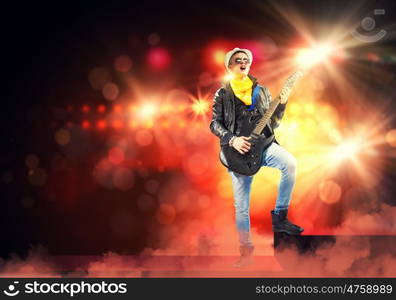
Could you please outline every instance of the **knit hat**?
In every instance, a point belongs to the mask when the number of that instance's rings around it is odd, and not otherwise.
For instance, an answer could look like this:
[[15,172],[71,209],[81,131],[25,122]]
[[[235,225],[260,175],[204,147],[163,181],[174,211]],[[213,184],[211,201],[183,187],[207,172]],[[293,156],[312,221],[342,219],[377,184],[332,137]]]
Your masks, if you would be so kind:
[[238,52],[242,52],[246,54],[248,57],[250,61],[251,64],[253,60],[252,52],[249,50],[248,49],[234,48],[234,49],[226,53],[224,61],[226,69],[228,70],[228,66],[231,58],[234,54]]

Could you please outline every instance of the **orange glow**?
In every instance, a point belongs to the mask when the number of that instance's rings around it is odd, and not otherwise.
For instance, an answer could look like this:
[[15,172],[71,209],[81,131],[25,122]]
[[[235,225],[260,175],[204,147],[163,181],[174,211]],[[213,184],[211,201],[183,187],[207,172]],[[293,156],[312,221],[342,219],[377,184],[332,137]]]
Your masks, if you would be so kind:
[[145,127],[147,128],[151,128],[155,125],[154,124],[153,120],[147,120],[145,123]]
[[135,120],[131,120],[130,122],[129,120],[129,127],[133,129],[137,127],[137,122]]
[[223,65],[224,63],[225,54],[226,54],[224,50],[216,50],[215,52],[214,50],[213,56],[214,62],[219,65]]
[[113,110],[114,112],[119,113],[122,111],[122,106],[118,104],[116,105],[114,105]]
[[393,147],[396,147],[396,129],[391,129],[393,130],[388,131],[386,135],[386,140],[389,145]]
[[120,120],[114,120],[112,123],[113,128],[115,129],[119,129],[123,128],[123,122]]

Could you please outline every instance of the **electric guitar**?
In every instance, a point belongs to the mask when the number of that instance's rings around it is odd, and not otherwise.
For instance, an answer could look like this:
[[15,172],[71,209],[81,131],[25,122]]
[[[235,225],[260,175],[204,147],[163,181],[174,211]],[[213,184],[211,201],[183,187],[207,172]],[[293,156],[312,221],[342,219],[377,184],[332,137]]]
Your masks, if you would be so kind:
[[280,95],[270,102],[269,107],[263,116],[258,120],[247,119],[242,126],[240,136],[252,137],[249,140],[251,147],[249,151],[243,154],[239,153],[236,149],[228,145],[222,145],[219,157],[222,164],[234,172],[248,176],[256,174],[262,165],[262,154],[266,147],[270,145],[273,141],[266,138],[262,133],[263,129],[266,127],[277,107],[282,99],[286,100],[289,96],[292,88],[297,81],[302,76],[302,72],[296,71],[286,80],[281,90]]

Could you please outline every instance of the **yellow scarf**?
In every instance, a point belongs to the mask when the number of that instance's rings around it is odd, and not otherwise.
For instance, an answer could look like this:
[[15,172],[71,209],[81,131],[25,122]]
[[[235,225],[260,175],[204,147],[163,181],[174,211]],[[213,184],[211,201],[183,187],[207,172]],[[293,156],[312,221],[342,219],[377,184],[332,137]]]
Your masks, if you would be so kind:
[[249,77],[247,76],[246,76],[242,79],[238,78],[234,78],[230,80],[230,84],[233,91],[236,96],[243,102],[247,105],[251,105],[252,103],[252,89],[253,83]]

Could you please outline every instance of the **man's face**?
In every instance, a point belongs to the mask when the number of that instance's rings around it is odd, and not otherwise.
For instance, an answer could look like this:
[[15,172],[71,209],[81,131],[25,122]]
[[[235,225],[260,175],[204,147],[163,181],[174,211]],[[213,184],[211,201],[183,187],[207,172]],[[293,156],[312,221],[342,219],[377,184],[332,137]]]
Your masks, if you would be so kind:
[[229,69],[232,74],[237,77],[243,77],[247,75],[249,75],[248,74],[250,70],[250,63],[248,56],[244,53],[242,52],[238,52],[232,56],[230,60]]

